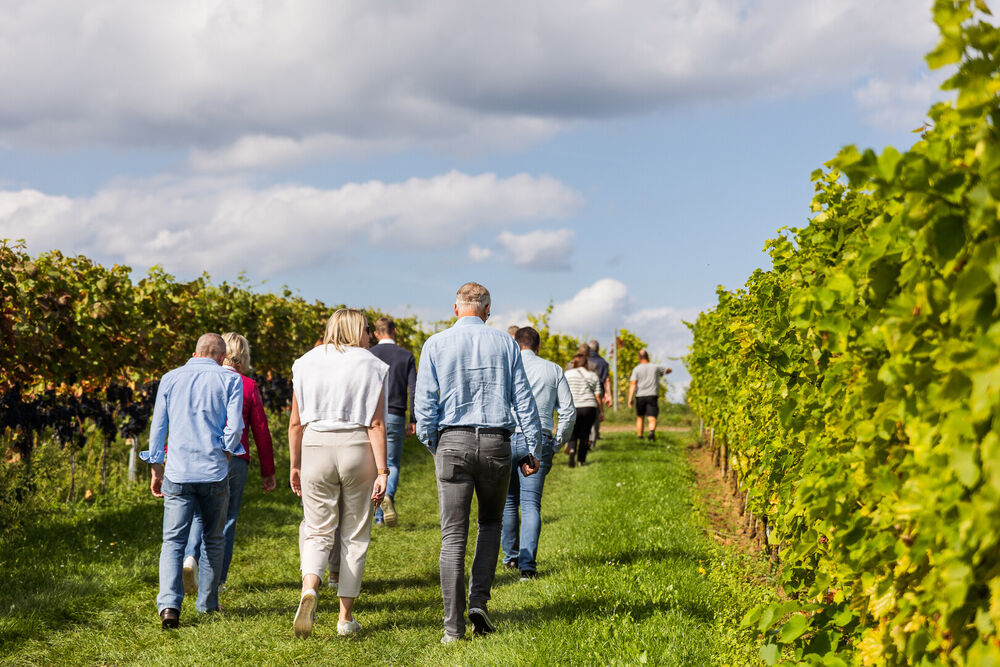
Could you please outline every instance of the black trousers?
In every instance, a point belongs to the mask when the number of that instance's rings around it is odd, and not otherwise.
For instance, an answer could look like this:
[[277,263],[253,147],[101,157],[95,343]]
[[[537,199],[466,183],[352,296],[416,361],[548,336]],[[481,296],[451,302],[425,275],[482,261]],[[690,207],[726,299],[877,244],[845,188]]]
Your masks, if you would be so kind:
[[577,407],[576,421],[570,441],[570,445],[571,449],[575,450],[577,458],[581,463],[585,463],[589,447],[589,439],[592,428],[597,418],[598,410],[596,407]]

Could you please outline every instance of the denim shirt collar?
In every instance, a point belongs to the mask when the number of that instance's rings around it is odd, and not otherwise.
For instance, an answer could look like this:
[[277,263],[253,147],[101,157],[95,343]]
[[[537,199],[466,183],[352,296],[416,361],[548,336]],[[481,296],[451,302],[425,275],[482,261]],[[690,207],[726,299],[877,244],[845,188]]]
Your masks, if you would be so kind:
[[485,326],[485,322],[477,316],[464,316],[457,319],[457,320],[453,326],[467,326],[471,325],[473,326],[477,325],[481,326]]
[[210,358],[204,357],[191,357],[186,363],[185,365],[205,365],[210,364],[214,366],[219,366],[215,360]]

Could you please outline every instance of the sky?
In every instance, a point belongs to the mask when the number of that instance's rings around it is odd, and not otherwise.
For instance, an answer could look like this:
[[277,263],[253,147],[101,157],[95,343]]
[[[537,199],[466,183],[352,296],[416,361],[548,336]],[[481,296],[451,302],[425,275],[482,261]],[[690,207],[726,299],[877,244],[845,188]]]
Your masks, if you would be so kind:
[[130,266],[139,276],[156,264],[183,280],[207,271],[218,282],[243,273],[264,291],[287,285],[307,299],[371,307],[432,322],[450,317],[456,288],[471,279],[490,288],[494,326],[508,327],[552,306],[552,329],[610,344],[615,329],[625,327],[647,341],[653,359],[674,367],[672,396],[679,397],[689,379],[680,361],[691,339],[684,323],[715,303],[716,287],[739,288],[754,269],[770,266],[762,246],[780,228],[806,225],[812,191],[809,175],[845,145],[908,148],[947,74],[927,71],[922,56],[937,43],[929,0],[589,0],[489,3],[435,0],[421,2],[209,0],[145,3],[104,0],[8,0],[0,6],[0,200],[0,238],[24,239],[32,254],[54,249]]

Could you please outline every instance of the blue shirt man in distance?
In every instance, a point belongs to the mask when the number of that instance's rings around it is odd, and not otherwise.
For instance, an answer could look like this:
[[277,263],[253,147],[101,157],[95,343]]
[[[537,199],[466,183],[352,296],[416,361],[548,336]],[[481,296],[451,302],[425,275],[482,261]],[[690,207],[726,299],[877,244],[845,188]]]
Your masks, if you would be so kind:
[[[523,364],[539,412],[545,445],[539,447],[540,470],[536,475],[528,476],[518,470],[512,471],[504,512],[502,539],[505,566],[520,571],[522,581],[532,579],[536,574],[536,559],[541,528],[540,505],[546,475],[551,468],[554,454],[570,435],[576,418],[576,410],[565,374],[559,365],[537,356],[540,346],[540,336],[533,327],[526,327],[516,330],[514,337],[520,349]],[[516,432],[512,439],[513,456],[515,461],[527,453],[526,441],[522,433]],[[553,440],[553,414],[558,411],[558,430]]]
[[[208,332],[199,338],[192,358],[183,366],[165,374],[159,384],[151,424],[149,449],[139,455],[152,467],[151,493],[164,501],[163,539],[159,568],[160,588],[157,603],[162,629],[177,628],[183,596],[182,563],[195,507],[200,511],[204,527],[204,547],[209,567],[201,567],[196,609],[201,613],[218,610],[217,590],[224,556],[224,526],[228,504],[228,464],[232,455],[245,453],[240,440],[243,428],[242,411],[243,398],[241,376],[222,368],[226,347],[221,335]],[[169,428],[169,455],[166,449]]]
[[439,499],[442,534],[440,573],[445,615],[443,644],[464,638],[466,626],[465,613],[464,564],[473,492],[478,502],[478,534],[469,585],[469,616],[476,634],[492,633],[495,629],[486,611],[499,553],[503,511],[512,464],[510,436],[517,425],[521,428],[528,452],[518,466],[526,476],[536,473],[539,466],[537,458],[542,441],[539,416],[517,344],[507,333],[485,326],[491,307],[489,290],[471,281],[458,290],[453,312],[458,319],[451,328],[430,337],[423,346],[417,377],[414,409],[417,416],[417,435],[434,455]]

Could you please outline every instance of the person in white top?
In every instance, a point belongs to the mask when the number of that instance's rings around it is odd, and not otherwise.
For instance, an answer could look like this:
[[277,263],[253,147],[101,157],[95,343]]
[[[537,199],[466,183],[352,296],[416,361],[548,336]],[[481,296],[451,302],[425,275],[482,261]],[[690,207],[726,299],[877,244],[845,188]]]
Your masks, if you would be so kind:
[[579,352],[571,359],[571,368],[564,373],[576,408],[576,420],[573,431],[568,443],[569,453],[569,467],[575,467],[578,458],[580,466],[585,465],[589,448],[589,441],[592,427],[596,421],[604,419],[600,382],[598,375],[587,368],[588,359]]
[[366,318],[358,309],[337,310],[328,321],[323,345],[315,347],[293,363],[293,395],[289,428],[290,488],[303,499],[304,527],[300,548],[302,593],[293,626],[296,636],[307,637],[312,630],[317,602],[317,591],[332,550],[336,548],[338,528],[340,535],[339,613],[338,634],[349,635],[361,629],[351,610],[359,593],[369,543],[373,510],[384,498],[388,473],[386,466],[385,387],[389,366],[369,352],[370,331]]

